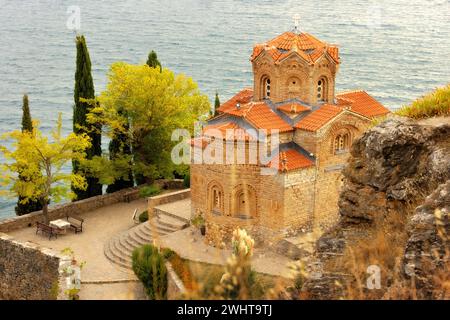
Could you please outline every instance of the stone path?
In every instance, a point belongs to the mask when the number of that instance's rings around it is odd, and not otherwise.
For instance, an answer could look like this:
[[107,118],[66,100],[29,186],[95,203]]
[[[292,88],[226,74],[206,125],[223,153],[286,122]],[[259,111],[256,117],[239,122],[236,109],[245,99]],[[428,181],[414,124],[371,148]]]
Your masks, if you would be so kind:
[[[195,227],[189,227],[189,228],[166,235],[160,238],[161,246],[170,248],[178,253],[182,257],[193,261],[221,265],[225,265],[226,261],[231,255],[231,250],[221,250],[207,245],[201,235],[199,230]],[[254,256],[252,260],[252,266],[256,272],[277,276],[290,277],[291,272],[288,266],[293,261],[288,258],[268,250],[260,249],[255,249]]]
[[[132,219],[133,212],[137,208],[139,213],[147,209],[147,204],[145,199],[140,199],[129,203],[120,203],[105,207],[89,212],[84,213],[79,215],[85,220],[83,227],[83,233],[79,234],[75,234],[69,231],[66,235],[61,235],[56,239],[48,240],[47,237],[35,234],[35,227],[26,228],[9,233],[12,236],[21,241],[29,241],[45,247],[60,251],[66,248],[72,248],[78,261],[85,261],[86,263],[82,271],[82,289],[80,295],[82,299],[120,299],[133,296],[135,298],[139,298],[138,292],[142,289],[140,283],[135,282],[136,278],[132,273],[126,271],[122,268],[118,267],[109,261],[104,254],[104,244],[112,237],[128,229],[136,226]],[[118,281],[129,281],[125,283],[110,283]],[[118,291],[119,288],[125,291]]]

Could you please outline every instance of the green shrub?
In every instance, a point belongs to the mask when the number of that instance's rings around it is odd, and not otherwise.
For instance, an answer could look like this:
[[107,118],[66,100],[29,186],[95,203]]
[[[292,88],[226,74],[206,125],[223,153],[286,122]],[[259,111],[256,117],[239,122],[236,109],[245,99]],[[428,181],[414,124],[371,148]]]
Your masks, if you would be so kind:
[[191,224],[197,227],[201,227],[201,226],[205,225],[205,221],[203,217],[200,215],[195,216],[192,220],[191,218]]
[[148,221],[148,211],[146,210],[147,211],[143,211],[139,216],[139,222],[143,223],[144,222]]
[[183,183],[184,187],[189,188],[190,188],[190,173],[188,173],[184,176]]
[[176,255],[176,252],[175,252],[169,248],[164,248],[162,249],[161,250],[161,255],[165,258],[163,259],[169,260],[172,256]]
[[149,185],[151,186],[147,186],[140,189],[140,196],[143,197],[148,197],[152,196],[157,195],[160,193],[161,193],[161,189],[156,185]]
[[445,87],[436,89],[435,91],[428,94],[423,97],[418,99],[408,106],[403,107],[395,113],[399,115],[415,119],[431,118],[430,117],[450,115],[450,84]]
[[157,248],[152,245],[145,245],[134,250],[132,256],[132,268],[138,279],[142,282],[148,297],[152,300],[162,300],[167,299],[167,288],[168,284],[167,275],[167,270],[165,264],[165,260],[162,254],[161,255]]

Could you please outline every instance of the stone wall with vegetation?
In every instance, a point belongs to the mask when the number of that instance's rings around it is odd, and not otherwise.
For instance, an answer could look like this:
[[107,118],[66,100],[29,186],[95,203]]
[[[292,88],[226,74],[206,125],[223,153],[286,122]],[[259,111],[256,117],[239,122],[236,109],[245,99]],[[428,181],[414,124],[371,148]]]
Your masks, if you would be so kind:
[[179,299],[183,296],[182,295],[186,293],[186,290],[184,284],[175,272],[170,262],[166,262],[167,274],[168,285],[167,288],[167,299],[170,300],[174,300]]
[[13,300],[50,300],[58,298],[58,286],[60,282],[59,270],[60,262],[64,257],[50,250],[29,242],[23,243],[16,241],[11,237],[0,232],[0,299]]

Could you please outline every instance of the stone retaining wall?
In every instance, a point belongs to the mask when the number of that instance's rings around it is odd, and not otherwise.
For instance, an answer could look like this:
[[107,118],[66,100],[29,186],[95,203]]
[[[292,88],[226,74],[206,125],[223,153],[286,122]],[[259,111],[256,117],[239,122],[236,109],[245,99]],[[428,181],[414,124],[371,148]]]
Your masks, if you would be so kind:
[[[64,217],[68,214],[76,215],[120,202],[127,202],[135,200],[139,198],[139,188],[129,188],[114,193],[97,196],[82,200],[61,205],[57,205],[49,207],[49,215],[50,221]],[[25,215],[3,220],[0,221],[0,232],[6,233],[26,227],[32,226],[37,222],[43,222],[43,215],[42,211],[38,211]]]
[[149,215],[155,214],[154,213],[154,208],[157,206],[164,204],[170,203],[188,198],[190,197],[190,189],[185,189],[183,190],[177,191],[151,197],[148,198],[148,211]]
[[0,232],[0,299],[15,300],[54,300],[60,298],[58,290],[61,280],[59,272],[60,264],[65,257],[49,249],[43,248],[35,244],[29,242],[23,243],[16,241],[11,237]]
[[[59,205],[50,206],[49,211],[49,216],[50,220],[53,220],[65,217],[67,214],[72,215],[78,215],[82,213],[91,211],[103,207],[122,202],[129,202],[140,198],[139,191],[141,187],[135,187],[108,194],[106,194],[70,203]],[[43,222],[43,215],[42,211],[37,211],[26,215],[0,220],[0,232],[6,233],[34,225],[37,222]],[[161,180],[155,181],[156,185],[163,189],[183,189],[183,180],[176,179],[174,180]]]
[[183,283],[173,269],[172,264],[171,266],[170,262],[166,262],[167,274],[168,285],[167,294],[167,299],[170,300],[175,300],[180,299],[181,296],[185,293],[186,293],[186,290]]

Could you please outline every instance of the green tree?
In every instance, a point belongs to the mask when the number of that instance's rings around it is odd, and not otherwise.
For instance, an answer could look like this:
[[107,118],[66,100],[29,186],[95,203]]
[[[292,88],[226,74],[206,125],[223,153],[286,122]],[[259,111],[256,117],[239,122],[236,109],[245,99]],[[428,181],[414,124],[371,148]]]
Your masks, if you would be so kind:
[[58,202],[65,198],[72,198],[76,195],[71,191],[70,184],[83,191],[87,186],[85,177],[79,174],[66,173],[61,169],[71,160],[84,161],[87,149],[91,147],[89,136],[85,133],[81,134],[70,133],[67,137],[62,137],[61,132],[62,122],[60,113],[57,126],[52,132],[52,141],[41,133],[36,122],[33,124],[33,132],[18,130],[4,134],[3,139],[12,142],[12,149],[0,145],[0,151],[6,159],[5,163],[0,166],[2,173],[0,177],[0,186],[4,187],[0,191],[0,195],[12,196],[21,196],[23,205],[31,201],[40,201],[46,223],[49,223],[48,208],[50,200]]
[[218,109],[219,109],[221,104],[220,101],[219,96],[217,91],[215,95],[214,112],[214,116],[216,116],[220,113],[218,113]]
[[158,60],[156,52],[152,50],[149,54],[148,57],[146,64],[152,68],[156,68],[159,67],[159,70],[162,71],[162,66],[159,60]]
[[[84,36],[76,36],[76,45],[77,51],[75,80],[74,99],[75,103],[73,115],[73,132],[77,134],[86,133],[91,139],[91,146],[87,151],[87,159],[91,159],[96,156],[101,156],[101,135],[100,131],[101,127],[96,123],[87,123],[86,117],[92,108],[90,104],[83,99],[94,99],[95,95],[94,86],[91,70],[91,62],[88,50]],[[73,185],[72,188],[77,195],[76,199],[80,200],[102,194],[102,186],[99,182],[98,178],[88,175],[83,171],[79,162],[75,159],[72,164],[74,174],[81,174],[87,175],[86,178],[88,186],[85,190],[79,189]]]
[[[27,201],[27,203],[24,203],[24,197],[19,196],[17,204],[15,208],[16,215],[20,216],[32,212],[42,210],[42,204],[37,200],[31,201]],[[29,107],[29,102],[28,95],[25,94],[23,97],[22,116],[22,132],[33,132],[33,127],[32,120]],[[19,179],[24,180],[25,178],[19,174]],[[23,169],[18,170],[20,171],[26,169],[26,163]]]
[[157,248],[152,245],[145,245],[135,249],[132,255],[132,268],[137,277],[142,283],[145,289],[147,296],[152,300],[163,300],[167,299],[167,290],[168,286],[167,271],[165,264],[165,260],[163,256],[158,250]]
[[[202,115],[206,114],[211,107],[207,97],[199,92],[197,84],[191,79],[183,75],[176,75],[168,69],[158,70],[147,65],[132,65],[120,62],[112,65],[106,90],[97,98],[98,104],[88,116],[88,121],[92,123],[100,122],[104,127],[104,131],[112,140],[122,133],[131,144],[133,156],[131,160],[132,169],[135,174],[144,176],[148,184],[159,177],[171,178],[176,170],[186,169],[173,163],[171,157],[172,148],[177,142],[170,140],[174,129],[186,129],[193,133],[193,124]],[[127,175],[113,162],[108,168],[107,164],[96,165],[96,172],[105,175],[105,173]],[[123,170],[126,158],[123,154],[121,164]],[[101,181],[105,181],[107,177],[103,177]],[[103,157],[101,161],[106,161]],[[99,172],[101,167],[103,172]]]
[[[114,138],[110,141],[109,146],[109,159],[113,162],[120,159],[121,157],[124,158],[124,161],[128,161],[129,165],[124,168],[125,172],[122,176],[115,179],[112,183],[108,185],[106,192],[109,193],[115,192],[123,189],[133,187],[134,185],[133,174],[131,168],[131,160],[132,156],[130,143],[127,135],[119,131],[114,134]],[[125,123],[125,130],[129,130],[129,125]],[[119,110],[118,112],[120,115],[121,113]]]

